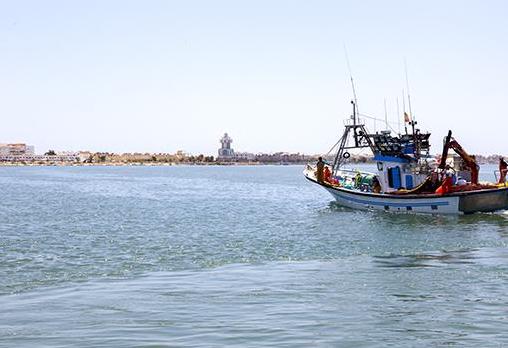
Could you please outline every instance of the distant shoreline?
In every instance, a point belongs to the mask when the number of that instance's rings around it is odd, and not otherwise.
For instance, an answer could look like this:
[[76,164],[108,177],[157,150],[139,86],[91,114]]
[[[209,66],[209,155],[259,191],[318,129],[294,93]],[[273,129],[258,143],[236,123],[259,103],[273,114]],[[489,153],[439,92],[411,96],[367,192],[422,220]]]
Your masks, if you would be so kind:
[[[112,161],[98,162],[80,162],[62,161],[32,162],[28,161],[24,162],[10,162],[8,161],[0,162],[0,167],[55,167],[59,166],[64,167],[85,167],[89,166],[96,167],[106,166],[115,167],[137,167],[142,166],[146,167],[189,166],[265,166],[269,165],[276,166],[302,166],[316,161],[311,159],[308,161],[303,161],[279,162],[275,161],[271,162],[247,161],[215,161],[211,162],[205,161],[192,161],[172,162],[154,161],[132,162],[116,162]],[[494,155],[488,157],[480,158],[479,165],[494,165],[498,164],[498,156]],[[374,160],[370,158],[366,160],[354,160],[349,163],[352,165],[375,164]]]
[[216,163],[206,162],[184,162],[178,163],[156,162],[144,162],[122,163],[111,162],[97,163],[84,163],[62,162],[34,163],[29,162],[25,163],[14,162],[2,163],[0,161],[0,167],[109,167],[160,167],[183,166],[266,166],[270,165],[275,166],[302,166],[307,164],[310,162],[281,163],[241,162],[220,162]]

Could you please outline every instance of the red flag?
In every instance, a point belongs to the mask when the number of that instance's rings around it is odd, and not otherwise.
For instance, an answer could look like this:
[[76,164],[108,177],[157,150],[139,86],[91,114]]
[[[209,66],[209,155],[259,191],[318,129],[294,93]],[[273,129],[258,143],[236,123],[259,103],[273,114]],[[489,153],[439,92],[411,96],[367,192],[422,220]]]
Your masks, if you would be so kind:
[[404,121],[405,123],[409,123],[411,120],[410,116],[405,112],[404,113]]

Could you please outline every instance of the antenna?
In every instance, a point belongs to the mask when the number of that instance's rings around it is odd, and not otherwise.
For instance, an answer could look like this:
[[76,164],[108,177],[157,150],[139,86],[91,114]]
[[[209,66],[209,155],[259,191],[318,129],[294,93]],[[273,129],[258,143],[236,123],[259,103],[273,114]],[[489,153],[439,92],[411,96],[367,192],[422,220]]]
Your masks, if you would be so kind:
[[356,93],[355,89],[354,82],[351,69],[348,55],[345,43],[344,45],[344,51],[347,65],[350,77],[350,81],[351,81],[353,95],[354,101],[354,105],[356,113],[357,115],[358,113],[358,105]]
[[407,67],[407,62],[405,58],[404,60],[405,72],[406,84],[408,99],[409,112],[411,117],[411,121],[414,121],[414,118],[411,107],[410,93],[409,86],[408,74]]
[[405,93],[403,88],[402,91],[402,106],[403,110],[404,124],[405,134],[408,134],[407,129],[407,124],[405,120],[406,116],[405,101]]
[[412,132],[414,145],[414,154],[416,158],[419,158],[419,143],[417,137],[417,130],[415,130],[415,126],[417,122],[415,120],[412,111],[411,107],[411,103],[409,89],[409,83],[407,69],[407,64],[406,59],[404,59],[405,73],[406,81],[406,85],[408,96],[408,100],[410,116],[410,123],[412,128]]
[[397,113],[396,111],[398,126],[398,133],[400,136],[401,132],[400,115],[399,105],[399,101],[397,96],[396,101]]

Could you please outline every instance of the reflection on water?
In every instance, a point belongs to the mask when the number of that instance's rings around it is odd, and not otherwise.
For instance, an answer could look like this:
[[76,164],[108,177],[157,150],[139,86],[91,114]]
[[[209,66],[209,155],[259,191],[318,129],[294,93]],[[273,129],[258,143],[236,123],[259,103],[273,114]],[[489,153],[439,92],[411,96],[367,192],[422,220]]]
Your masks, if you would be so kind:
[[447,266],[451,264],[468,264],[473,263],[476,258],[475,250],[464,250],[462,251],[442,252],[407,255],[374,256],[374,261],[378,266],[385,267],[430,267]]
[[389,229],[395,226],[417,230],[420,228],[430,228],[445,232],[448,228],[453,230],[459,226],[464,230],[468,230],[472,231],[481,229],[485,227],[494,228],[498,228],[498,232],[504,236],[508,235],[508,211],[500,211],[492,213],[480,213],[468,215],[452,215],[397,213],[372,210],[362,211],[344,207],[334,201],[330,201],[326,211],[337,214],[341,213],[351,215],[361,216],[365,220],[375,219],[377,223]]

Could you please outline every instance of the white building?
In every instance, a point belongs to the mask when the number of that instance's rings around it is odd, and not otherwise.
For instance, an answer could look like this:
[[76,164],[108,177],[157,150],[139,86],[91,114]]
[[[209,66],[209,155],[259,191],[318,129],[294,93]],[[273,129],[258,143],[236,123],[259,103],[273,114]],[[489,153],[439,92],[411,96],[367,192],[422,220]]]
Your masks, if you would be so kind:
[[65,152],[59,153],[55,155],[36,155],[35,153],[34,146],[23,144],[25,143],[17,143],[15,144],[0,144],[0,162],[79,162],[79,157],[77,153],[69,152]]
[[13,143],[9,144],[0,144],[0,156],[9,156],[30,155],[34,155],[35,151],[34,146],[23,144],[25,143]]
[[234,156],[235,161],[246,162],[251,162],[256,160],[256,155],[252,153],[246,152],[236,152],[235,151]]
[[0,155],[0,162],[80,162],[80,159],[78,155],[30,155]]

